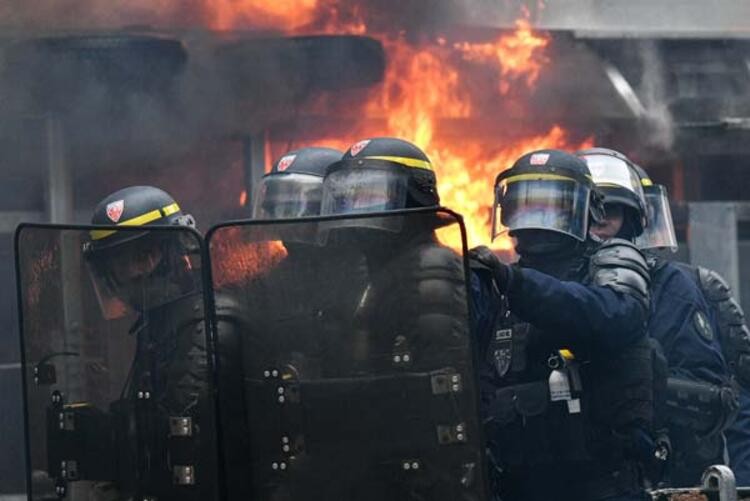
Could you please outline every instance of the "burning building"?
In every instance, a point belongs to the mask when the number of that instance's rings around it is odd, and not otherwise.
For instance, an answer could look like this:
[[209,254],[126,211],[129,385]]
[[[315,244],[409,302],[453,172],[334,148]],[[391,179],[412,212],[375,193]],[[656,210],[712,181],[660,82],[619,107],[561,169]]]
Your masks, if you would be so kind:
[[[571,2],[367,0],[248,0],[130,1],[115,5],[105,0],[74,0],[51,6],[39,1],[13,0],[0,7],[0,165],[3,175],[4,274],[11,277],[10,233],[18,221],[85,222],[93,205],[104,195],[129,184],[157,184],[175,195],[194,214],[203,229],[221,220],[248,216],[256,184],[275,157],[290,149],[311,145],[345,147],[364,137],[397,136],[414,142],[433,158],[443,204],[465,216],[470,246],[488,242],[493,181],[520,154],[538,148],[577,149],[597,144],[615,147],[631,155],[671,190],[683,242],[690,238],[681,258],[710,258],[742,294],[750,268],[742,267],[747,211],[744,169],[748,105],[748,28],[733,20],[747,18],[747,9],[729,3],[713,12],[693,1],[676,15],[666,2],[657,8],[645,1],[631,2],[628,10],[611,3],[597,7],[585,0]],[[0,387],[18,388],[16,335],[1,338],[7,357],[0,360]],[[9,287],[2,299],[7,325],[16,325],[10,313],[14,291]],[[0,478],[21,478],[0,461]],[[510,251],[511,241],[502,238],[493,244],[500,250]],[[707,200],[730,202],[722,205],[685,204]],[[457,246],[456,235],[443,234],[444,242]],[[706,246],[717,241],[722,249]]]

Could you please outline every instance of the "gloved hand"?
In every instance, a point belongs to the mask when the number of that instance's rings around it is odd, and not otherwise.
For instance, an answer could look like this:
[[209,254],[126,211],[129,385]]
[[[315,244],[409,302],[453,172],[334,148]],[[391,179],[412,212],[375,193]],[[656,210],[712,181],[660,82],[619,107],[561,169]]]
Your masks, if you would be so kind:
[[503,294],[508,291],[514,278],[514,272],[513,267],[504,263],[497,257],[495,253],[485,246],[477,246],[469,251],[469,259],[474,261],[487,268],[491,271],[493,279],[498,290]]

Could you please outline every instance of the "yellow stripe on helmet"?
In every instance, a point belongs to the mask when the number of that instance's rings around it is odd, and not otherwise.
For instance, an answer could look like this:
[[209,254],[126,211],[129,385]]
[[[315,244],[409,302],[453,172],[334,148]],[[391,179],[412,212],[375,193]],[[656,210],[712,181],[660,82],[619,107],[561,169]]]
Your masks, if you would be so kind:
[[643,187],[653,186],[653,182],[650,180],[652,179],[644,178],[640,180]]
[[[161,209],[157,209],[121,222],[116,225],[118,226],[142,226],[180,211],[180,209],[177,203],[173,203],[166,206]],[[106,238],[117,232],[117,230],[92,230],[90,233],[91,239],[95,241]]]
[[544,180],[559,180],[577,182],[577,180],[571,177],[557,174],[533,173],[528,173],[524,174],[520,174],[508,177],[503,180],[508,184],[515,182],[523,181]]
[[162,212],[166,218],[168,216],[180,211],[180,208],[177,203],[173,203],[162,208]]
[[389,161],[397,163],[404,165],[408,167],[417,168],[428,170],[433,170],[430,162],[420,159],[411,158],[407,157],[389,156],[367,156],[363,158]]

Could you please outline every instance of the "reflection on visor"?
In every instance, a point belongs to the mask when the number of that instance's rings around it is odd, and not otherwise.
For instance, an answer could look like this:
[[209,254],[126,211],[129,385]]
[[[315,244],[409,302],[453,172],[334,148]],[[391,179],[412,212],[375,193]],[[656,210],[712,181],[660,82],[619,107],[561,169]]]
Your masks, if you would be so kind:
[[608,155],[586,155],[584,158],[590,170],[594,184],[598,186],[612,186],[625,188],[629,191],[637,193],[642,192],[642,188],[640,182],[635,173],[624,160]]
[[642,234],[635,240],[638,247],[644,250],[653,249],[668,249],[675,253],[678,247],[666,187],[659,185],[655,185],[645,188],[645,196],[648,209],[648,225]]
[[322,178],[317,176],[295,173],[287,173],[278,175],[266,176],[263,180],[260,188],[257,193],[253,207],[253,219],[278,219],[302,217],[319,215],[322,193]]
[[[502,232],[526,229],[540,229],[554,231],[569,235],[581,241],[585,239],[587,228],[589,196],[589,188],[572,180],[530,180],[514,181],[510,177],[511,183],[504,179],[498,187],[496,210],[493,223],[493,238]],[[497,229],[498,222],[504,226],[505,230]]]
[[327,177],[324,184],[324,195],[322,204],[321,215],[327,215],[374,212],[403,209],[406,205],[407,179],[403,173],[395,171],[375,169],[350,169],[334,172]]

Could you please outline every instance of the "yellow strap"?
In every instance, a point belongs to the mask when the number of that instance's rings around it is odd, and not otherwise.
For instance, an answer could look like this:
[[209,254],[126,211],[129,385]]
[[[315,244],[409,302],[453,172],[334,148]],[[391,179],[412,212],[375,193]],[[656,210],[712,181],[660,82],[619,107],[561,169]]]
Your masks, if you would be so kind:
[[[171,215],[179,211],[180,209],[177,203],[173,203],[162,208],[161,210],[157,209],[124,221],[117,224],[117,226],[142,226],[164,217]],[[95,241],[108,237],[117,232],[117,230],[92,230],[90,233],[91,239]]]
[[560,356],[561,356],[566,360],[570,361],[575,359],[575,354],[574,356],[573,352],[568,349],[560,349],[559,352]]
[[373,159],[390,161],[414,168],[419,168],[428,170],[432,170],[432,166],[430,162],[424,160],[406,157],[390,156],[367,156],[366,159]]
[[173,214],[179,211],[180,209],[177,203],[173,203],[163,208],[162,211],[165,217]]
[[540,180],[559,180],[576,182],[576,179],[567,176],[556,174],[532,173],[528,173],[526,174],[520,174],[508,177],[502,181],[508,184],[519,181]]

